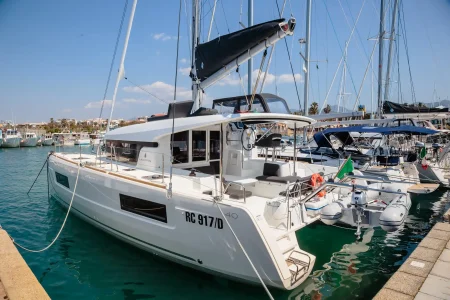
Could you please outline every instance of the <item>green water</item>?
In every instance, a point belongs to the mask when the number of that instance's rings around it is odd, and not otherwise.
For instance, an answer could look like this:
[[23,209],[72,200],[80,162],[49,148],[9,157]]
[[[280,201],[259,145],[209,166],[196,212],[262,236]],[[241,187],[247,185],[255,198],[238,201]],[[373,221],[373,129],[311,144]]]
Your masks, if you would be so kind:
[[[53,299],[267,299],[262,286],[251,286],[218,278],[166,261],[121,242],[77,218],[69,215],[67,223],[58,241],[48,251],[37,254],[20,251],[40,282]],[[371,299],[415,248],[436,221],[440,221],[444,210],[450,207],[446,192],[439,191],[427,196],[415,197],[406,226],[401,232],[387,234],[379,229],[365,232],[362,242],[356,244],[353,230],[332,227],[317,223],[299,231],[297,235],[301,248],[317,256],[313,273],[303,285],[292,291],[270,290],[276,299]],[[20,243],[32,249],[43,248],[52,240],[58,231],[65,216],[65,210],[52,199],[48,200],[45,168],[35,187],[28,197],[26,193],[42,165],[51,147],[42,148],[0,149],[0,224]],[[79,152],[78,148],[72,147],[64,150]],[[89,146],[82,151],[90,151]]]

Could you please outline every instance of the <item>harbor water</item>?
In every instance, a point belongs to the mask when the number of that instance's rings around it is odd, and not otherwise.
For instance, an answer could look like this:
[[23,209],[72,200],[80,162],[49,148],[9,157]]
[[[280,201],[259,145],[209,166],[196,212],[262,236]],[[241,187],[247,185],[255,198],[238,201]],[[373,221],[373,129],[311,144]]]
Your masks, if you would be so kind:
[[[261,286],[252,286],[219,278],[172,263],[126,244],[73,216],[69,216],[65,228],[56,243],[47,251],[40,253],[30,253],[20,250],[27,263],[52,299],[268,299]],[[429,231],[434,223],[441,221],[442,215],[450,206],[448,195],[446,191],[437,191],[432,194],[412,197],[412,206],[404,229],[395,233],[387,233],[379,229],[365,231],[361,242],[356,242],[354,230],[323,225],[319,221],[296,233],[302,249],[317,256],[316,264],[310,278],[298,288],[292,291],[270,290],[276,299],[370,299],[375,295]],[[0,224],[19,243],[31,249],[39,249],[48,245],[56,235],[64,219],[66,211],[53,199],[47,195],[52,193],[52,187],[47,185],[45,167],[29,196],[28,191],[52,147],[0,149]],[[64,151],[79,152],[78,147],[67,147]],[[88,146],[81,150],[87,152],[92,149]]]

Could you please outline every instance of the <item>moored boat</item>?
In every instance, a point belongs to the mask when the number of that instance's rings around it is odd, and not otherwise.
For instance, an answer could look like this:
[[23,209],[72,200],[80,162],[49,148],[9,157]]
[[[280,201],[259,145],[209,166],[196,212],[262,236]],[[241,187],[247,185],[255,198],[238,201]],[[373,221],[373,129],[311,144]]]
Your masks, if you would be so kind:
[[3,141],[2,146],[4,148],[16,148],[20,146],[21,137],[19,132],[16,131],[18,130],[12,129],[6,129],[6,130],[4,133],[3,131],[2,140]]
[[20,147],[35,147],[37,146],[38,138],[36,134],[37,133],[26,132],[22,138],[20,142]]

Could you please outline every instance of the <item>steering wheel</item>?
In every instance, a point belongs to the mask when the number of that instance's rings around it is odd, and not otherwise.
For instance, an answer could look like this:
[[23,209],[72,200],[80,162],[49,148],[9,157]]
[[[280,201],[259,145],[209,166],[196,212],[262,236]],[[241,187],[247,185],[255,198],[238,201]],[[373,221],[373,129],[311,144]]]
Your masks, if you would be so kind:
[[241,143],[244,150],[249,151],[250,151],[255,147],[256,135],[254,128],[250,127],[249,127],[242,130],[241,139]]

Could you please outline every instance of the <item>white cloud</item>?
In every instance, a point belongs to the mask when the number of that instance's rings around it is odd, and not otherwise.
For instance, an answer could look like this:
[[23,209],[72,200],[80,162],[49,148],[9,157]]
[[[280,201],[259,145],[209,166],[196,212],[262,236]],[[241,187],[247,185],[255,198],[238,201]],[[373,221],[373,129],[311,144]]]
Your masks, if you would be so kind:
[[152,34],[153,39],[158,40],[164,41],[171,40],[175,40],[178,38],[175,36],[171,36],[165,33],[159,33],[157,34]]
[[[164,101],[173,101],[174,91],[174,86],[160,81],[153,82],[155,83],[139,86],[141,87],[132,86],[124,87],[123,90],[130,93],[146,93],[146,91],[156,96]],[[177,87],[177,100],[188,100],[192,99],[192,94],[191,90],[183,87]]]
[[153,101],[146,99],[140,99],[130,98],[127,98],[123,99],[123,102],[129,103],[142,104],[149,104]]
[[[265,80],[265,85],[269,85],[275,83],[275,80],[279,84],[289,83],[293,83],[294,81],[292,74],[283,74],[275,76],[274,74],[268,73]],[[234,72],[217,82],[217,85],[222,86],[232,86],[241,85],[239,75]],[[252,81],[254,85],[258,77],[259,70],[253,70],[252,75]],[[245,75],[241,76],[242,80],[242,84],[246,87],[247,86],[248,76],[246,73]],[[303,82],[303,78],[301,74],[295,73],[295,78],[297,82]],[[261,72],[259,81],[259,85],[261,84],[264,77],[265,72]]]
[[[281,74],[283,75],[279,75],[277,79],[277,82],[281,84],[286,83],[292,83],[294,82],[294,78],[293,78],[292,74]],[[301,74],[297,73],[294,74],[296,82],[303,82],[303,77]]]
[[180,71],[182,75],[188,76],[190,74],[191,68],[189,67],[185,67],[187,68],[180,68],[179,71]]
[[187,64],[188,62],[189,61],[185,58],[180,59],[180,62],[183,64]]
[[112,105],[112,100],[105,100],[101,101],[95,102],[90,102],[84,107],[88,109],[93,108],[101,108],[102,104],[103,103],[104,103],[103,107],[107,107]]
[[72,109],[63,109],[62,112],[64,113],[68,113],[72,112]]

